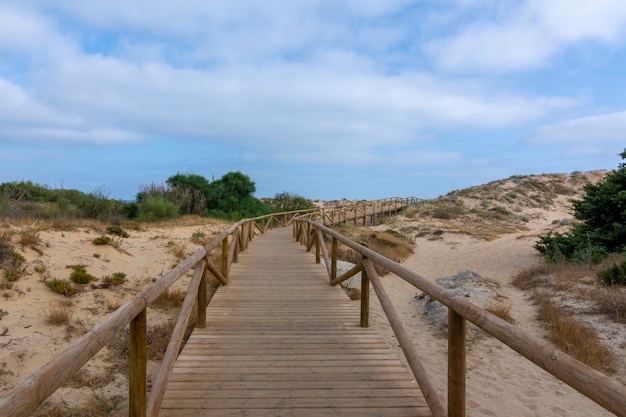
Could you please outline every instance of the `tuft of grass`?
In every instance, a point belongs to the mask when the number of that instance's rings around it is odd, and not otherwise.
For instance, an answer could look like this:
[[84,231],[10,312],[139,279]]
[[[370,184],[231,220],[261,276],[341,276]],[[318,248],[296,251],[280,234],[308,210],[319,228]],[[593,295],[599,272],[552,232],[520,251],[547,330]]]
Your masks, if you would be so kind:
[[126,282],[126,274],[123,272],[116,272],[108,276],[106,276],[102,279],[104,283],[109,285],[116,286],[123,284]]
[[616,371],[614,355],[602,341],[594,329],[579,322],[570,314],[563,312],[555,302],[547,291],[541,290],[534,290],[532,297],[533,301],[539,306],[538,318],[547,324],[550,334],[550,338],[561,350],[593,368],[611,373]]
[[195,244],[200,245],[205,245],[210,242],[211,238],[206,236],[205,232],[199,231],[197,231],[192,233],[191,241]]
[[165,290],[150,306],[156,309],[166,309],[181,307],[187,292],[180,288],[171,288]]
[[52,291],[65,296],[70,297],[76,293],[76,288],[69,280],[63,279],[53,278],[53,279],[45,281],[46,286]]
[[186,252],[186,245],[183,243],[178,243],[171,241],[168,242],[168,248],[169,246],[171,252],[179,261],[183,260],[187,257]]
[[17,281],[21,277],[23,273],[22,270],[15,268],[8,268],[8,269],[4,271],[4,278],[7,282],[12,283]]
[[38,274],[43,274],[46,270],[46,269],[45,265],[41,264],[35,264],[33,268],[35,272],[40,273]]
[[512,307],[510,302],[498,301],[490,301],[485,307],[485,309],[493,314],[506,321],[512,324],[516,323],[512,315],[511,310]]
[[70,275],[70,280],[75,283],[80,284],[87,284],[93,281],[97,280],[97,278],[87,272],[84,266],[80,265],[70,265],[66,266],[74,271]]
[[121,300],[117,299],[115,300],[107,299],[106,304],[107,309],[110,313],[111,312],[116,310],[123,304]]
[[28,247],[39,252],[38,246],[40,243],[40,239],[39,234],[33,231],[29,230],[25,230],[19,233],[19,243],[23,248]]
[[626,287],[622,286],[613,285],[611,286],[604,286],[595,290],[590,292],[590,296],[596,303],[599,312],[607,315],[613,320],[617,322],[626,323]]
[[113,239],[112,238],[108,236],[103,235],[92,239],[92,242],[93,244],[98,246],[103,245],[111,245]]
[[129,237],[129,234],[120,226],[116,225],[106,226],[106,233],[108,234],[115,235],[120,237],[127,238]]
[[51,303],[48,310],[47,323],[54,325],[64,325],[70,322],[72,314],[71,306],[74,304],[68,301],[63,302]]
[[32,417],[108,417],[114,415],[120,415],[120,408],[122,401],[121,397],[106,398],[95,394],[89,396],[83,404],[71,405],[61,401],[55,401],[49,400],[43,403],[32,415]]

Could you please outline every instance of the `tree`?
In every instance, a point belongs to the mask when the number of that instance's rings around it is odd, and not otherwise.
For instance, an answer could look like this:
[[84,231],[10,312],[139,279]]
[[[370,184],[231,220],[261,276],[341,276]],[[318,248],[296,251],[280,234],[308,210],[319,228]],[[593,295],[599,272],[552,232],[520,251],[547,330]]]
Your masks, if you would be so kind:
[[172,189],[168,196],[168,200],[176,203],[181,214],[189,214],[204,215],[207,208],[207,196],[211,186],[209,182],[205,177],[195,174],[184,174],[179,173],[166,179],[166,184]]
[[253,217],[270,213],[271,209],[253,196],[256,189],[255,183],[248,176],[238,171],[227,173],[218,180],[213,181],[210,185],[207,195],[207,205],[210,214],[219,217],[226,217],[232,219],[236,219],[246,217]]
[[[582,199],[573,201],[574,217],[582,222],[573,226],[570,233],[563,234],[550,232],[541,236],[535,247],[540,252],[546,255],[548,259],[554,261],[560,258],[582,261],[589,260],[598,261],[608,253],[623,251],[626,247],[626,163],[622,162],[617,168],[596,184],[588,184],[583,187],[584,195]],[[626,149],[620,155],[623,161],[626,160]]]
[[300,210],[308,209],[314,207],[310,201],[299,195],[287,192],[282,192],[275,195],[273,199],[271,199],[269,203],[275,212],[280,212]]

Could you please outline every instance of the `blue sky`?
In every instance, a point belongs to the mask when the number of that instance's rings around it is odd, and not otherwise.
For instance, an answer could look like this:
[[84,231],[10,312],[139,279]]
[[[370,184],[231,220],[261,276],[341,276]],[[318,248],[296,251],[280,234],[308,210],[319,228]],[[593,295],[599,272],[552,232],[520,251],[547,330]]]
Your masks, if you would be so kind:
[[194,0],[0,0],[0,181],[28,180],[53,187],[106,190],[112,198],[132,199],[143,184],[160,183],[180,171],[217,179],[229,171],[243,171],[256,183],[258,198],[288,190],[312,199],[371,198],[394,196],[435,197],[453,190],[519,174],[557,173],[617,168],[626,133],[626,2],[622,0],[343,0],[242,0],[216,1]]

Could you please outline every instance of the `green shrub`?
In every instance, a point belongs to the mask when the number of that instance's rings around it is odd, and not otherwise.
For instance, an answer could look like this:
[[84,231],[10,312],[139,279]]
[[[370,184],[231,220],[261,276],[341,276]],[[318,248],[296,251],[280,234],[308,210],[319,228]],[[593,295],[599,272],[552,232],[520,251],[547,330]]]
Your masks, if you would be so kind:
[[[574,217],[582,222],[573,226],[569,234],[550,233],[541,236],[535,247],[540,252],[546,255],[549,260],[563,259],[568,260],[589,260],[597,262],[610,253],[623,251],[626,247],[626,163],[620,163],[619,168],[608,175],[601,181],[596,184],[587,184],[583,187],[585,194],[582,199],[573,201],[574,211]],[[622,160],[626,160],[626,150],[620,154]]]
[[146,196],[138,205],[138,212],[137,217],[139,221],[146,222],[159,221],[173,219],[178,217],[178,207],[172,202],[167,200],[162,196]]
[[115,225],[111,225],[106,228],[106,233],[108,234],[115,235],[120,237],[127,238],[129,237],[129,234],[120,226]]
[[88,273],[84,267],[80,265],[70,265],[67,267],[73,269],[73,271],[70,275],[70,280],[78,284],[87,284],[92,281],[98,279],[92,275]]
[[615,264],[605,269],[598,272],[598,276],[602,279],[608,284],[626,285],[626,261],[624,261],[620,264]]
[[109,276],[105,276],[102,281],[106,284],[114,286],[120,285],[126,282],[126,274],[123,272],[116,272]]
[[8,282],[14,282],[18,280],[21,277],[22,273],[19,269],[14,268],[10,268],[4,271],[4,279]]
[[110,245],[112,242],[112,238],[108,236],[103,236],[105,235],[92,239],[92,243],[95,245]]
[[76,288],[69,280],[63,279],[54,278],[45,282],[46,286],[52,291],[65,296],[71,296],[76,293]]

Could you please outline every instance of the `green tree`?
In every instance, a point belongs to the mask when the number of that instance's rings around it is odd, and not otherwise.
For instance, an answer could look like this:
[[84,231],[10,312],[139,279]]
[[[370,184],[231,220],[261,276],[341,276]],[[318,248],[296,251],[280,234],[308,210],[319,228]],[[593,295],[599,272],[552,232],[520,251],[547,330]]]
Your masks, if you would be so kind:
[[184,174],[179,173],[168,178],[165,183],[171,188],[165,197],[176,204],[181,214],[192,214],[203,215],[207,208],[207,196],[211,186],[209,182],[205,177],[195,174]]
[[246,175],[238,171],[227,173],[218,180],[213,181],[210,185],[207,195],[207,206],[211,215],[218,217],[223,217],[231,219],[237,219],[245,217],[253,217],[271,213],[271,209],[252,195],[256,190],[255,183]]
[[[583,261],[588,260],[599,261],[605,254],[623,251],[626,247],[626,164],[622,162],[617,169],[608,174],[604,179],[596,184],[588,184],[584,186],[584,195],[582,199],[573,201],[574,217],[582,222],[573,226],[570,234],[550,233],[541,236],[535,247],[539,251],[547,256],[549,260],[555,261],[561,259]],[[620,154],[622,160],[626,160],[626,150]]]
[[283,193],[278,193],[270,200],[270,204],[274,212],[280,212],[300,210],[308,209],[314,207],[310,201],[299,195],[287,192],[281,192]]

